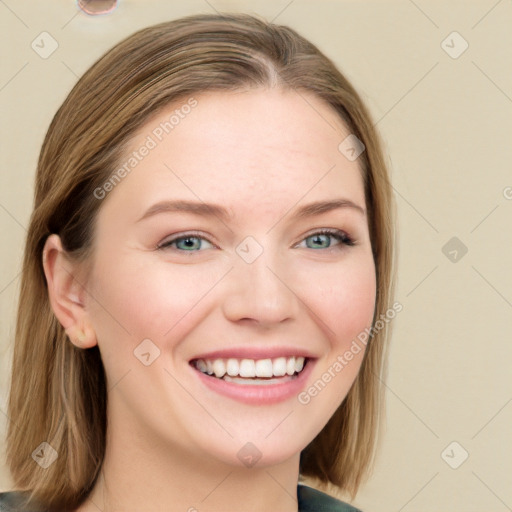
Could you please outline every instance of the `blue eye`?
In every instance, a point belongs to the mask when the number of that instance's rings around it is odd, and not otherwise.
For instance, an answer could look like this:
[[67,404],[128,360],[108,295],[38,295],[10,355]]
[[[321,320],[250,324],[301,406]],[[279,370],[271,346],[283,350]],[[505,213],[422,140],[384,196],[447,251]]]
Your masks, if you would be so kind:
[[[336,245],[344,245],[351,246],[355,245],[355,241],[345,233],[339,230],[333,229],[324,229],[326,230],[321,230],[310,235],[303,240],[306,241],[307,248],[326,249],[331,248],[331,239],[335,239],[340,243]],[[307,244],[307,240],[312,240],[313,247]]]
[[[355,241],[342,231],[334,229],[324,229],[310,235],[303,240],[306,244],[306,248],[315,249],[327,249],[331,248],[331,239],[335,239],[338,243],[333,245],[342,245],[351,246],[355,245]],[[213,244],[201,236],[191,233],[168,240],[157,246],[157,249],[175,249],[181,252],[197,252],[204,248],[204,243],[209,244],[211,249]],[[312,243],[308,244],[307,240],[312,240]]]
[[213,245],[203,237],[192,234],[188,234],[190,235],[186,235],[174,238],[163,243],[156,248],[161,249],[171,248],[169,247],[176,245],[177,249],[183,252],[197,252],[203,246],[203,242]]

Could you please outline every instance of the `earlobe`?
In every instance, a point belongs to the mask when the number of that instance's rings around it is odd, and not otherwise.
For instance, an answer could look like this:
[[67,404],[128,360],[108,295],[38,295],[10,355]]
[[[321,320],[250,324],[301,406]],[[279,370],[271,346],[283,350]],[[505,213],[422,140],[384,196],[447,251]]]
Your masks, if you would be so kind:
[[85,308],[85,289],[76,278],[78,270],[78,265],[70,260],[62,246],[59,235],[53,234],[47,238],[43,251],[43,265],[48,287],[48,295],[52,309],[56,317],[65,330],[72,343],[81,348],[89,348],[97,344],[94,331],[90,325],[88,314]]
[[84,349],[93,347],[97,344],[96,339],[94,332],[90,328],[86,327],[79,327],[76,323],[74,325],[65,330],[68,337],[74,345],[80,348]]

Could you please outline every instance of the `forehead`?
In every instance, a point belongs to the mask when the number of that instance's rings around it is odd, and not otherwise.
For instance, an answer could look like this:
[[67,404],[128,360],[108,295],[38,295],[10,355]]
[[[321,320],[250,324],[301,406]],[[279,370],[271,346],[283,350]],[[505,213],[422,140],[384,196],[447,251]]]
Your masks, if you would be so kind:
[[138,130],[122,163],[130,171],[110,194],[109,202],[115,203],[130,200],[133,213],[138,214],[153,201],[180,198],[209,201],[223,204],[229,209],[259,207],[263,209],[290,206],[304,198],[304,202],[343,196],[364,205],[363,181],[358,161],[349,161],[339,149],[340,143],[351,133],[334,109],[310,93],[276,89],[258,90],[238,92],[210,92],[183,99],[165,108]]

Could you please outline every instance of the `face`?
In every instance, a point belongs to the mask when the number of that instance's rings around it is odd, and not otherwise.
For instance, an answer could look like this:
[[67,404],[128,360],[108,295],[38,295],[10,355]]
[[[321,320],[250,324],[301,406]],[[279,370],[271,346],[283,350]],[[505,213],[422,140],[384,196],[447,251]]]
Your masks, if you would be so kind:
[[[97,218],[93,260],[87,283],[89,320],[96,334],[109,384],[109,430],[143,445],[148,438],[159,450],[240,466],[248,454],[260,456],[259,465],[280,463],[296,455],[316,436],[343,401],[358,372],[364,351],[353,353],[350,361],[344,356],[359,333],[372,324],[376,287],[362,176],[357,160],[351,162],[337,148],[350,133],[332,109],[310,94],[274,90],[197,94],[185,109],[186,100],[163,111],[139,130],[125,159],[138,158],[131,170],[104,198]],[[304,208],[315,203],[331,203],[330,207]],[[345,362],[341,371],[333,369],[341,357]],[[171,127],[165,125],[178,108]]]

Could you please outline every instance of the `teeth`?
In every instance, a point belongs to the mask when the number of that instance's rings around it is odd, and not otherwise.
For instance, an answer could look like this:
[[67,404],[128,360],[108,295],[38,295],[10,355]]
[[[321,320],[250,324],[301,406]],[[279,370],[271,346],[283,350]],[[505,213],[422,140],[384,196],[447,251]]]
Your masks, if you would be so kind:
[[281,378],[257,379],[250,379],[238,377],[231,377],[226,375],[223,379],[227,382],[233,382],[238,384],[249,385],[269,385],[281,382]]
[[262,360],[257,360],[255,364],[256,372],[256,376],[258,377],[271,378],[273,375],[273,364],[271,359],[266,359]]
[[273,359],[263,359],[259,360],[245,359],[238,360],[233,358],[209,360],[199,359],[195,361],[195,365],[198,370],[209,375],[214,375],[218,378],[223,378],[228,381],[234,381],[229,377],[252,378],[263,378],[282,377],[286,375],[291,376],[302,371],[305,361],[304,357],[280,357]]
[[[236,376],[239,374],[239,370],[240,366],[238,360],[236,359],[228,359],[227,364],[227,372],[229,376]],[[200,361],[202,360],[197,360]]]
[[286,358],[282,357],[278,358],[273,361],[273,372],[274,376],[283,376],[286,374],[287,364]]
[[206,373],[207,373],[207,365],[205,361],[201,359],[200,359],[196,362],[196,366],[201,372]]
[[226,372],[226,366],[223,360],[221,359],[217,359],[213,361],[212,367],[216,377],[220,378],[224,376]]
[[293,375],[295,372],[295,358],[289,358],[286,363],[286,371],[287,375]]
[[242,377],[248,378],[252,378],[256,376],[255,368],[255,364],[254,360],[246,359],[242,359],[240,363],[240,367],[239,374]]

